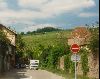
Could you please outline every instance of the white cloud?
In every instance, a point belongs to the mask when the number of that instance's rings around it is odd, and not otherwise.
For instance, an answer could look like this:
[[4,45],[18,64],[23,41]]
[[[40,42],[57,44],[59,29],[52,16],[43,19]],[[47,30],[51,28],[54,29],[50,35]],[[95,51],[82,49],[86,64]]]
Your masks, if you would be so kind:
[[35,8],[39,7],[40,9],[40,6],[44,6],[42,4],[48,0],[19,0],[19,4],[21,7],[28,8],[37,7]]
[[99,16],[99,14],[95,13],[91,13],[87,12],[89,13],[81,13],[80,12],[79,17],[90,17]]
[[35,8],[39,9],[41,14],[43,14],[43,16],[46,15],[51,16],[49,17],[56,15],[56,14],[60,14],[64,12],[76,11],[74,10],[78,11],[80,9],[87,8],[95,6],[95,1],[93,0],[49,0],[51,1],[47,0],[26,0],[28,1],[24,0],[19,0],[19,5],[24,8],[30,8],[30,7],[34,9]]
[[[8,7],[6,0],[0,0],[0,22],[6,24],[10,24],[8,25],[15,23],[11,21],[15,20],[16,22],[17,23],[30,24],[34,23],[31,21],[37,19],[49,18],[57,16],[55,15],[60,15],[62,13],[69,13],[67,12],[72,13],[77,12],[81,9],[82,11],[83,9],[92,7],[96,5],[94,0],[18,0],[18,3],[21,8],[19,9],[21,10],[13,10],[9,8]],[[45,27],[43,26],[37,25],[39,26],[31,26],[27,28],[21,30],[27,31],[30,30],[34,28],[35,31],[38,27]],[[78,16],[86,16],[86,14],[81,14]],[[34,8],[39,10],[40,11],[35,11]],[[92,16],[96,15],[94,14],[90,15]],[[89,13],[88,14],[89,16]]]
[[[90,7],[95,6],[95,2],[92,0],[53,0],[47,3],[44,3],[48,1],[49,0],[19,0],[19,5],[25,9],[22,9],[19,11],[12,10],[7,8],[7,7],[6,2],[2,2],[2,6],[1,4],[0,7],[1,7],[5,6],[6,8],[5,10],[4,8],[4,10],[0,12],[0,18],[11,18],[26,19],[39,19],[44,18],[55,17],[53,16],[58,15],[64,12],[67,12],[65,13],[72,11],[70,12],[75,11],[77,11],[81,9]],[[26,6],[28,8],[30,5],[33,9],[35,4],[37,9],[38,8],[41,10],[39,11],[35,11],[27,9],[26,10]]]
[[25,26],[34,24],[35,23],[31,21],[33,20],[20,19],[10,18],[3,18],[0,22],[2,24],[10,25],[15,24],[21,24],[25,25]]
[[2,0],[0,0],[0,10],[7,9],[7,7],[8,7],[6,2]]

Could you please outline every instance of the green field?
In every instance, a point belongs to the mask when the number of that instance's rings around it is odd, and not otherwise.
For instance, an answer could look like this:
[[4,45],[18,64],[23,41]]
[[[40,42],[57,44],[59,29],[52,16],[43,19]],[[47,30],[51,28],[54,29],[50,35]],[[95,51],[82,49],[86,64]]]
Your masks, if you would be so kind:
[[27,47],[30,47],[28,48],[33,49],[39,46],[39,45],[43,45],[45,48],[49,45],[51,45],[52,46],[57,44],[59,40],[60,42],[60,39],[63,43],[62,39],[65,39],[67,43],[67,38],[70,34],[70,31],[60,31],[58,32],[48,32],[45,34],[31,35],[27,35],[23,36],[24,41]]

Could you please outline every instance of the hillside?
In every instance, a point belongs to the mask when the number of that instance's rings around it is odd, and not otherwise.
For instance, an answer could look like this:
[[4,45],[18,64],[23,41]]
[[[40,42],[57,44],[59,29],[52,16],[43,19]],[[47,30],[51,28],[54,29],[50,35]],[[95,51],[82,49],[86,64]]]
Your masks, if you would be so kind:
[[45,47],[49,46],[47,45],[52,45],[50,46],[57,44],[58,42],[57,41],[61,40],[61,38],[66,40],[67,42],[67,37],[69,36],[70,32],[71,31],[61,31],[57,32],[47,32],[46,34],[32,35],[25,35],[24,34],[23,39],[27,46],[31,49],[35,47],[35,48],[39,46],[39,45],[43,45]]

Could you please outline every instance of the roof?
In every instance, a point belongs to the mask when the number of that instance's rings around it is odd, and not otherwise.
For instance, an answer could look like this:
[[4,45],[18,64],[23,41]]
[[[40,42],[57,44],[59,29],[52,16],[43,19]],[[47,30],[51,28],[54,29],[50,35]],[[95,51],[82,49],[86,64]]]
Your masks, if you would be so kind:
[[71,34],[70,38],[78,37],[79,38],[88,38],[90,35],[91,34],[86,27],[78,27],[74,29]]
[[18,34],[13,30],[1,24],[0,23],[0,28],[4,28],[8,30],[16,35]]
[[71,45],[74,43],[76,43],[80,45],[88,44],[88,42],[90,38],[91,33],[90,33],[86,27],[78,27],[74,29],[71,33],[70,37],[68,39],[68,44]]

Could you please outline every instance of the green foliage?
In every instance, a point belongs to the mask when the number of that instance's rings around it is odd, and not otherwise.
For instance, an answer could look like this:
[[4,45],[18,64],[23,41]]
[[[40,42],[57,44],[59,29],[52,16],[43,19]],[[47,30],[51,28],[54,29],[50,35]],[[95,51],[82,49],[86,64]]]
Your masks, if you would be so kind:
[[22,35],[24,35],[24,32],[19,33]]
[[43,52],[40,57],[41,59],[41,63],[42,67],[50,68],[54,68],[57,69],[59,56],[61,55],[62,51],[60,48],[60,47],[57,46],[57,47],[48,46],[48,48],[44,49]]
[[81,51],[81,57],[82,67],[83,75],[85,75],[86,76],[89,71],[88,60],[88,51],[85,49],[81,49],[80,53]]
[[[40,61],[40,67],[50,69],[58,69],[59,58],[63,56],[64,56],[65,70],[66,71],[72,73],[74,73],[75,69],[74,71],[74,62],[71,61],[71,55],[70,48],[67,44],[67,37],[69,36],[70,32],[71,31],[61,31],[57,32],[47,32],[46,34],[38,35],[26,35],[25,37],[25,35],[22,37],[24,41],[26,46],[25,47],[27,51],[26,50],[26,54],[28,54],[28,56],[32,58],[33,57],[35,59],[39,59]],[[81,58],[82,66],[82,70],[84,74],[84,75],[88,75],[87,74],[89,70],[88,63],[88,54],[87,50],[83,49],[80,50],[80,55],[82,56]],[[92,45],[90,46],[94,47]],[[98,47],[96,46],[95,46],[96,48]],[[90,43],[92,44],[92,42]],[[97,45],[97,42],[96,43]]]
[[68,72],[69,72],[70,68],[70,56],[69,55],[65,55],[64,58],[64,70]]
[[40,28],[35,31],[30,32],[29,30],[26,34],[28,34],[32,35],[33,33],[33,35],[44,34],[47,32],[58,31],[62,30],[57,28],[51,27],[43,27],[45,28]]
[[21,36],[22,35],[17,35],[16,44],[16,48],[17,52],[24,52],[25,44]]
[[69,73],[74,73],[75,71],[75,63],[71,61],[70,62],[70,69]]
[[37,29],[37,33],[46,32],[48,32],[57,31],[61,29],[57,29],[53,27],[45,27],[41,29]]
[[91,35],[90,44],[89,42],[89,47],[93,52],[97,52],[99,48],[99,27],[94,27],[96,28],[90,28]]
[[51,48],[51,46],[47,46],[49,47],[44,49],[42,54],[40,56],[40,63],[41,67],[47,67],[48,60],[48,56],[50,52]]
[[71,53],[64,56],[64,70],[68,73],[74,73],[75,71],[75,65],[74,67],[75,63],[71,61]]
[[45,68],[52,69],[56,69],[58,68],[59,58],[67,53],[69,53],[69,48],[67,44],[67,36],[69,35],[70,31],[60,31],[58,32],[50,32],[43,35],[34,35],[28,36],[30,35],[24,36],[23,35],[23,39],[24,41],[26,46],[24,47],[27,49],[26,53],[27,55],[29,51],[31,53],[29,53],[33,58],[34,59],[39,59],[40,61],[40,67]]
[[22,58],[26,57],[26,52],[25,54],[26,49],[25,48],[25,44],[23,40],[21,35],[19,34],[17,35],[16,44],[16,58],[15,56],[16,60],[16,63],[25,63],[23,61],[25,60]]
[[51,64],[53,68],[57,69],[58,64],[58,60],[61,55],[62,57],[63,51],[60,46],[56,46],[58,47],[53,47],[51,51],[51,56],[50,54],[51,58]]
[[31,35],[33,33],[29,31],[26,33]]

